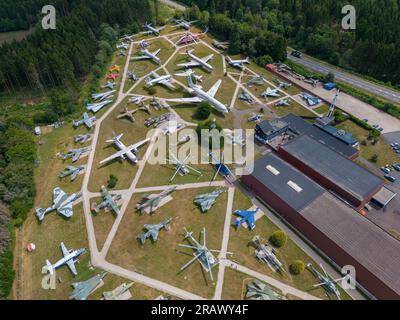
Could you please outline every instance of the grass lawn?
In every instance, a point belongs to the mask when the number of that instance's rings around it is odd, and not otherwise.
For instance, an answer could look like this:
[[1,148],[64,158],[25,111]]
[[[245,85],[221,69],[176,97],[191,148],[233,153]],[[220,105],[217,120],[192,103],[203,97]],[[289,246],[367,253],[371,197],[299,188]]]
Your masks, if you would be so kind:
[[14,40],[18,42],[24,39],[34,31],[34,28],[30,28],[29,30],[25,30],[6,32],[0,32],[0,45],[6,42],[10,42],[14,41]]
[[[103,209],[96,214],[92,214],[92,219],[95,232],[97,246],[99,251],[101,251],[107,237],[116,219],[116,217],[113,211],[106,211]],[[100,204],[104,200],[101,196],[97,198],[90,198],[90,206],[94,203]]]
[[[212,191],[217,188],[209,187],[210,188],[191,189],[176,191],[172,194],[173,200],[163,206],[151,216],[146,214],[140,215],[135,210],[136,203],[142,198],[143,194],[136,194],[132,199],[107,256],[107,260],[123,267],[143,274],[208,298],[213,296],[215,285],[197,262],[180,273],[179,269],[193,257],[191,249],[180,248],[176,245],[187,242],[183,238],[184,227],[193,231],[194,237],[198,239],[200,232],[205,225],[207,236],[207,246],[211,249],[219,249],[221,245],[227,198],[226,192],[221,195],[209,212],[202,214],[198,208],[192,202],[194,197],[199,194]],[[135,237],[141,233],[145,223],[158,223],[169,217],[174,217],[169,231],[161,230],[158,241],[153,243],[149,239],[142,247]],[[215,282],[216,280],[218,267],[214,267],[213,272]]]
[[314,109],[312,109],[321,115],[325,115],[327,114],[329,110],[329,106],[327,104],[323,104],[318,107]]

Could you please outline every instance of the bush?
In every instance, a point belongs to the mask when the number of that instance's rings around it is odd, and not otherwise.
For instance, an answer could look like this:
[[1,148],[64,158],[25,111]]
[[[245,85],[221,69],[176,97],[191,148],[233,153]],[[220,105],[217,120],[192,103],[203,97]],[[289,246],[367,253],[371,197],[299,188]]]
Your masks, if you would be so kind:
[[150,95],[154,95],[158,92],[157,91],[155,87],[147,87],[146,85],[145,89]]
[[287,236],[285,232],[281,230],[278,230],[274,232],[269,239],[270,242],[276,247],[281,247],[285,245],[287,241]]
[[373,162],[376,163],[378,160],[379,156],[376,154],[375,154],[369,159]]
[[323,80],[325,81],[323,82],[329,83],[333,83],[335,80],[335,75],[331,72],[330,72],[325,75]]
[[299,275],[300,274],[305,270],[305,266],[304,262],[300,260],[296,260],[289,266],[289,270],[291,274],[295,275]]
[[203,120],[207,120],[211,113],[211,108],[209,104],[206,102],[201,102],[196,110],[195,115],[194,115],[196,119]]
[[108,182],[108,188],[115,188],[116,185],[118,181],[118,179],[115,175],[111,174],[109,179]]

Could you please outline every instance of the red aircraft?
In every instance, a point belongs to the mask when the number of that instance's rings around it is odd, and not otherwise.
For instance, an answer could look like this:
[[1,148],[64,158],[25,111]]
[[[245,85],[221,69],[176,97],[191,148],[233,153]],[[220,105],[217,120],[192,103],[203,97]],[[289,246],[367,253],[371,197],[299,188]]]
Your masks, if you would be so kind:
[[194,42],[197,43],[197,41],[204,37],[205,33],[206,34],[208,30],[207,28],[203,33],[200,33],[194,34],[190,32],[187,33],[177,41],[176,45],[186,45]]
[[107,77],[106,78],[107,80],[111,80],[115,81],[119,76],[119,74],[113,73],[108,73]]

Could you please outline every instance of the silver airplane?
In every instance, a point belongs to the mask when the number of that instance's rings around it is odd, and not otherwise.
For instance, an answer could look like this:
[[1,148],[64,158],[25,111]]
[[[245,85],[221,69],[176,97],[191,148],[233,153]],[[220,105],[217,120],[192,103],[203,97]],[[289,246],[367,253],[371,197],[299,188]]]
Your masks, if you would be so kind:
[[188,79],[189,93],[196,97],[188,98],[184,98],[168,99],[167,101],[175,102],[180,103],[199,103],[203,101],[207,101],[210,105],[218,111],[222,113],[227,113],[230,111],[229,108],[216,99],[215,100],[215,96],[223,80],[218,80],[206,93],[201,86],[194,84],[190,74],[187,79]]
[[94,116],[90,117],[87,112],[83,113],[83,118],[80,120],[73,120],[73,126],[76,127],[77,127],[83,124],[89,129],[93,127],[95,120],[96,122],[96,117]]
[[213,70],[213,66],[212,66],[208,63],[214,56],[214,54],[211,54],[203,58],[200,58],[193,54],[194,50],[190,50],[185,53],[191,58],[191,61],[189,62],[178,64],[176,65],[179,67],[191,68],[194,67],[203,67],[206,71],[210,72]]
[[228,42],[220,42],[216,40],[214,40],[212,44],[214,47],[220,50],[224,51],[228,49],[230,43]]
[[149,59],[154,61],[155,63],[160,64],[161,64],[161,60],[157,56],[161,50],[162,49],[157,49],[156,51],[152,52],[146,49],[141,49],[140,52],[141,55],[140,56],[136,56],[131,58],[133,60],[144,60]]
[[278,89],[271,89],[269,86],[265,91],[261,93],[261,97],[265,98],[270,97],[278,97],[280,96],[279,91]]
[[123,135],[124,134],[120,134],[120,135],[114,137],[110,140],[107,140],[108,143],[112,143],[116,146],[119,151],[107,158],[99,162],[101,163],[99,164],[103,164],[111,161],[117,159],[128,159],[133,163],[137,163],[138,159],[136,155],[139,147],[150,141],[150,139],[146,139],[135,144],[133,144],[129,146],[125,146],[120,140]]
[[225,191],[222,187],[210,193],[202,194],[199,195],[194,198],[194,203],[200,206],[201,210],[203,213],[208,211],[216,201],[219,196]]
[[117,202],[122,199],[122,195],[120,194],[111,195],[105,186],[101,186],[101,193],[104,200],[99,204],[94,204],[91,209],[97,213],[100,211],[98,210],[106,209],[110,209],[117,215],[119,215],[120,211]]
[[194,78],[196,82],[203,82],[204,77],[201,75],[196,75],[194,71],[191,69],[190,69],[185,72],[180,73],[176,73],[175,76],[180,77],[186,77],[186,78],[190,75]]
[[113,290],[111,291],[103,292],[102,294],[105,300],[128,300],[132,297],[130,292],[129,289],[133,286],[134,282],[128,283],[130,284],[124,283],[122,284]]
[[264,78],[261,76],[255,76],[247,82],[247,84],[249,87],[254,86],[260,86],[264,84]]
[[69,195],[60,188],[56,187],[53,191],[53,204],[46,209],[40,208],[35,209],[37,217],[39,221],[43,221],[45,215],[53,211],[57,211],[60,214],[66,218],[69,218],[73,216],[73,204],[81,195],[80,193],[76,193]]
[[121,38],[120,39],[121,41],[126,42],[134,42],[134,35],[130,35],[126,34]]
[[275,106],[289,106],[290,104],[290,100],[288,99],[283,99],[275,103]]
[[112,99],[111,98],[113,97],[116,90],[112,90],[110,91],[105,92],[101,93],[98,93],[92,94],[92,99],[93,99],[100,102],[108,98]]
[[310,262],[306,265],[313,275],[319,279],[320,283],[317,284],[313,286],[314,288],[322,286],[328,294],[332,294],[336,296],[338,300],[341,300],[340,293],[340,292],[336,285],[337,282],[342,280],[343,278],[344,277],[337,279],[332,279],[326,272],[321,263],[320,266],[324,274],[322,274],[317,270],[315,268]]
[[144,49],[145,49],[145,48],[150,46],[150,43],[145,41],[146,40],[142,40],[141,42],[140,40],[139,47],[139,48]]
[[129,44],[122,42],[124,43],[118,44],[116,46],[117,49],[122,49],[127,50],[129,48]]
[[147,78],[145,82],[147,86],[153,86],[159,84],[165,86],[169,89],[171,90],[175,90],[176,88],[171,82],[172,80],[172,76],[168,74],[164,75],[161,76],[154,71],[152,71],[150,76]]
[[184,125],[183,123],[179,123],[175,120],[171,121],[170,121],[165,128],[162,129],[162,133],[169,136],[178,131],[184,127]]
[[61,173],[60,171],[59,178],[61,179],[68,176],[71,176],[70,181],[74,181],[77,177],[85,168],[85,166],[80,166],[76,167],[72,166],[67,166]]
[[162,200],[176,190],[176,186],[173,186],[157,194],[152,194],[144,196],[140,202],[136,204],[136,208],[141,214],[147,209],[149,209],[149,214],[154,213],[158,208]]
[[168,231],[169,229],[169,224],[171,223],[172,219],[173,218],[169,218],[158,224],[146,224],[144,225],[144,229],[148,231],[138,235],[137,238],[141,243],[143,246],[146,240],[146,239],[151,237],[154,242],[157,241],[159,232],[163,228]]
[[107,275],[107,272],[103,272],[99,274],[98,274],[91,278],[85,281],[72,283],[73,290],[69,298],[72,300],[86,300],[88,296],[96,290],[102,283],[103,278]]
[[78,250],[67,249],[63,242],[62,241],[60,245],[63,256],[60,260],[53,264],[48,260],[46,260],[46,266],[44,266],[44,269],[51,274],[54,274],[54,271],[58,268],[64,265],[67,265],[73,275],[75,276],[78,274],[76,269],[75,264],[78,260],[78,257],[86,252],[85,248],[76,249]]
[[128,71],[127,74],[128,78],[133,81],[136,81],[140,78],[132,71]]
[[97,103],[90,103],[86,104],[86,106],[87,110],[91,111],[95,113],[97,112],[107,105],[113,102],[112,100],[107,100]]
[[230,66],[235,68],[239,68],[239,69],[243,70],[245,66],[243,65],[245,64],[249,64],[250,62],[249,58],[247,57],[246,59],[242,60],[234,60],[228,56],[227,55],[227,60]]
[[92,149],[89,147],[85,147],[83,148],[75,149],[71,149],[62,155],[63,160],[72,159],[72,162],[74,162],[78,161],[81,157],[83,155],[87,155],[87,153]]
[[293,85],[290,83],[284,82],[279,79],[280,78],[276,78],[274,79],[275,83],[277,83],[280,89],[281,88],[288,89]]
[[107,88],[111,90],[113,90],[115,86],[115,82],[111,81],[108,81],[107,83],[100,87],[103,89]]
[[258,280],[253,280],[252,282],[247,284],[246,287],[247,291],[246,294],[246,299],[257,300],[286,300],[286,298],[272,289],[271,287],[262,282]]
[[172,177],[171,176],[170,182],[172,182],[175,178],[178,173],[180,176],[184,176],[190,173],[191,170],[195,172],[200,176],[203,174],[198,170],[194,168],[187,164],[186,163],[190,156],[190,154],[182,161],[181,161],[171,153],[171,157],[167,159],[164,160],[168,161],[171,164],[175,165],[176,170]]
[[76,143],[82,143],[80,144],[86,143],[86,142],[91,140],[93,136],[92,134],[81,134],[74,137],[75,144]]
[[261,114],[252,113],[252,117],[251,115],[248,119],[248,122],[260,122],[263,117],[263,115]]
[[285,272],[284,266],[283,265],[278,259],[276,256],[276,252],[270,245],[261,243],[260,236],[256,235],[257,236],[254,236],[252,240],[253,242],[256,246],[255,254],[256,258],[265,263],[273,269],[274,271],[282,273]]
[[159,27],[160,28],[153,27],[151,23],[149,24],[146,23],[143,27],[149,29],[146,31],[144,31],[140,33],[144,35],[148,35],[152,34],[158,36],[163,29],[165,29],[165,26]]
[[141,105],[142,104],[145,97],[143,96],[134,96],[130,98],[129,97],[128,103],[133,103],[137,105]]
[[238,97],[241,100],[246,102],[253,105],[254,101],[250,94],[243,90],[242,90]]
[[188,21],[184,19],[173,19],[173,21],[177,24],[173,26],[182,28],[186,30],[189,30],[191,26],[197,22],[198,22],[198,20],[190,21]]
[[135,122],[135,119],[133,115],[134,114],[139,110],[138,108],[133,110],[129,110],[127,106],[125,106],[121,111],[119,115],[117,115],[117,119],[120,119],[125,117],[131,120],[131,122]]
[[[153,101],[152,99],[151,104],[155,110],[169,109],[171,107],[163,100],[158,99],[154,97],[153,96]],[[150,111],[149,109],[148,111]]]

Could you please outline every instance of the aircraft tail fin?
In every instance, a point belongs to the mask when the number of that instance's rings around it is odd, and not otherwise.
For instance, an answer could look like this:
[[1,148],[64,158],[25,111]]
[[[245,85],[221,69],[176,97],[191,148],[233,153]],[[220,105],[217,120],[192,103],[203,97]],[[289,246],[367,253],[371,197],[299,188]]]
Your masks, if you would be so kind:
[[233,222],[233,226],[234,225],[236,229],[240,228],[242,222],[241,219],[237,219]]
[[46,210],[42,208],[36,208],[36,215],[39,221],[42,221],[44,218]]
[[108,143],[112,143],[116,141],[121,139],[123,135],[124,134],[120,134],[118,135],[114,135],[114,136],[113,138],[106,141]]
[[138,240],[140,241],[141,245],[144,245],[146,239],[146,235],[143,233],[144,234],[139,234],[137,237]]
[[50,273],[52,276],[54,273],[54,268],[52,264],[51,264],[49,260],[46,260],[46,266],[44,267],[46,271]]

